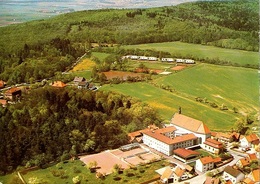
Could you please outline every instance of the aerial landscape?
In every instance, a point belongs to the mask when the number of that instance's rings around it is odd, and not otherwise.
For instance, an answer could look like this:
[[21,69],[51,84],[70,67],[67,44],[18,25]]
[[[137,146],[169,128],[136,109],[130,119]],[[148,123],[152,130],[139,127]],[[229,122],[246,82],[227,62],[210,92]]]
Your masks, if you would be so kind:
[[24,183],[33,184],[42,184],[69,183],[73,184],[102,183],[138,183],[229,184],[233,183],[248,184],[260,183],[260,168],[259,83],[259,0],[212,0],[208,1],[184,0],[173,1],[137,0],[118,1],[114,0],[63,0],[59,1],[45,0],[38,1],[28,0],[2,0],[0,6],[0,184]]

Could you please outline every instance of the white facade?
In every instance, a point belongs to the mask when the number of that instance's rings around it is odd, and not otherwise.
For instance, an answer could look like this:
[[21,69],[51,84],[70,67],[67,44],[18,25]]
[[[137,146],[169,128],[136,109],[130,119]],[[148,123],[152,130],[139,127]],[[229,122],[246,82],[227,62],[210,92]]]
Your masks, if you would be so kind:
[[169,145],[156,139],[145,134],[143,136],[143,143],[152,148],[163,153],[168,156],[172,155],[173,146],[171,145]]
[[202,163],[201,159],[197,159],[199,160],[196,160],[196,169],[200,171],[201,172],[205,172],[214,168],[214,162],[212,162],[204,164]]
[[224,171],[223,176],[223,179],[226,181],[230,180],[233,184],[237,183],[243,180],[245,176],[243,173],[237,170],[232,168],[231,166],[226,166],[230,168],[228,170],[227,172],[225,167]]
[[148,60],[151,61],[157,61],[159,59],[156,57],[148,57]]
[[162,61],[165,62],[163,61],[170,62],[174,62],[174,59],[172,58],[162,58],[161,61]]
[[195,61],[190,59],[186,59],[185,62],[187,64],[194,64],[195,62]]

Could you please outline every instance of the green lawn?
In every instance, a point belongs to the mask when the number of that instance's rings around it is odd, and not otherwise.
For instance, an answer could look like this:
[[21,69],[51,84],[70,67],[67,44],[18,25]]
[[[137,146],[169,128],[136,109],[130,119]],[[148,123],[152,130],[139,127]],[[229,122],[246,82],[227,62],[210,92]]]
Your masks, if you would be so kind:
[[[135,169],[128,169],[128,171],[121,174],[116,174],[114,173],[105,177],[104,179],[97,179],[95,173],[91,173],[89,169],[82,165],[84,163],[79,160],[74,161],[70,161],[67,163],[60,163],[48,168],[44,169],[40,169],[35,171],[31,171],[23,175],[26,182],[27,182],[33,178],[37,178],[38,182],[49,184],[57,184],[64,183],[73,184],[72,179],[78,175],[81,181],[81,184],[86,184],[117,183],[128,183],[132,184],[139,183],[146,181],[158,176],[158,174],[154,171],[170,163],[164,161],[164,160],[142,166],[139,166]],[[16,181],[20,181],[15,177],[15,173],[4,177],[0,177],[0,181],[4,181],[4,184],[10,184]],[[114,179],[117,177],[118,180]],[[12,178],[16,178],[15,180]]]
[[160,51],[163,51],[171,53],[172,55],[181,56],[189,58],[189,56],[194,56],[200,58],[208,58],[212,59],[214,58],[218,58],[221,60],[229,61],[233,63],[237,63],[241,65],[251,64],[252,65],[258,65],[259,63],[259,57],[258,52],[254,52],[246,51],[231,49],[227,49],[211,46],[207,46],[195,44],[191,44],[179,42],[166,42],[164,43],[156,43],[146,44],[132,45],[124,46],[125,49],[137,49],[137,48],[142,50],[149,49]]
[[174,73],[165,77],[158,78],[154,81],[158,84],[168,85],[172,88],[179,92],[179,93],[192,99],[196,97],[206,98],[210,102],[214,102],[220,106],[223,104],[227,106],[230,110],[235,106],[242,114],[254,114],[258,112],[259,103],[258,99],[259,95],[258,90],[258,75],[257,70],[250,69],[237,67],[226,67],[214,65],[205,64],[201,64],[194,67],[188,68],[180,72]]
[[91,55],[97,58],[101,61],[103,61],[106,57],[110,55],[110,54],[99,52],[92,52]]
[[197,102],[193,99],[186,98],[186,97],[176,93],[167,91],[154,86],[151,84],[143,82],[138,83],[124,83],[116,85],[106,85],[100,88],[100,90],[114,91],[137,98],[148,104],[158,110],[158,111],[162,118],[166,120],[170,120],[173,114],[177,112],[180,105],[182,107],[182,111],[185,115],[201,120],[207,124],[211,130],[221,130],[225,129],[226,130],[231,128],[239,115],[234,113],[218,110],[220,109],[215,109],[205,104]]

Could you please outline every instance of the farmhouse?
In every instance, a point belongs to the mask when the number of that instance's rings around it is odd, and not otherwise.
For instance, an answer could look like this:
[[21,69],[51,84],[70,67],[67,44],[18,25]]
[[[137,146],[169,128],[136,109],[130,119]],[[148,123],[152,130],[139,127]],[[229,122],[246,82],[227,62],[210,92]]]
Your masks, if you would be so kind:
[[87,80],[83,77],[75,77],[73,81],[77,86],[80,82],[83,82]]
[[211,136],[210,130],[209,129],[203,122],[192,118],[181,114],[179,113],[175,113],[172,118],[171,120],[171,124],[175,126],[176,128],[177,129],[175,133],[176,135],[180,135],[190,133],[194,134],[197,138],[198,136],[198,143],[201,144],[206,141],[206,139],[210,138]]
[[240,141],[241,147],[249,147],[253,148],[259,144],[259,139],[257,135],[255,134],[250,134],[250,135],[243,137]]
[[14,87],[10,89],[5,92],[5,98],[11,100],[17,100],[17,98],[19,98],[21,96],[22,92],[20,88]]
[[238,170],[233,168],[234,167],[228,166],[226,167],[225,167],[223,175],[224,180],[226,181],[230,181],[234,184],[235,183],[237,183],[243,180],[245,176],[242,172]]
[[206,156],[208,157],[199,158],[201,159],[196,160],[196,169],[200,171],[200,172],[204,172],[210,170],[214,168],[214,159],[210,156]]
[[220,154],[222,152],[224,148],[222,143],[213,139],[209,138],[202,144],[202,146],[203,148],[208,151],[215,154]]

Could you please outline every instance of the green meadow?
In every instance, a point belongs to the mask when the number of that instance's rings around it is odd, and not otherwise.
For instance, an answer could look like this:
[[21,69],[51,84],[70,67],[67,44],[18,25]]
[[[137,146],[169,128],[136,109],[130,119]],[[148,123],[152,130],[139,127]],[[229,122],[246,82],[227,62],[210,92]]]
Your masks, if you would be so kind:
[[200,64],[194,67],[188,68],[180,72],[164,77],[157,78],[155,81],[157,84],[161,84],[169,86],[177,91],[178,93],[191,99],[198,97],[205,99],[206,98],[208,102],[213,102],[221,106],[222,104],[226,105],[230,109],[236,107],[241,114],[250,114],[258,111],[259,104],[258,99],[258,75],[257,70],[238,67],[222,66],[206,64]]
[[[230,130],[239,117],[247,115],[256,115],[259,106],[258,101],[258,91],[257,70],[233,67],[227,67],[205,64],[200,64],[196,66],[188,68],[182,71],[166,76],[158,77],[150,83],[143,82],[137,83],[124,83],[117,85],[106,85],[99,89],[104,90],[109,90],[114,91],[137,98],[143,101],[158,110],[159,113],[164,120],[170,120],[173,114],[178,111],[179,106],[182,107],[182,113],[189,116],[203,121],[213,130]],[[197,102],[194,98],[199,97],[206,100],[206,102]],[[162,89],[161,86],[171,87],[172,91]],[[222,105],[227,106],[228,110],[219,110]],[[218,107],[214,108],[210,106],[210,103],[214,103],[218,105]],[[238,113],[234,113],[233,108],[237,109]]]
[[219,109],[212,108],[202,103],[196,102],[195,99],[191,99],[187,98],[175,93],[164,90],[154,86],[151,84],[143,82],[139,83],[124,83],[116,85],[106,85],[100,88],[100,90],[116,91],[120,93],[134,97],[141,100],[156,109],[160,115],[164,120],[169,121],[174,113],[178,112],[179,105],[180,107],[181,105],[183,114],[201,120],[207,124],[212,130],[221,130],[225,129],[226,130],[232,128],[238,116],[237,114],[219,110]]
[[259,57],[258,52],[254,52],[239,50],[231,49],[227,49],[211,46],[202,45],[185,43],[179,42],[167,42],[163,43],[155,43],[147,44],[131,45],[125,46],[122,48],[129,49],[139,49],[144,50],[149,49],[159,51],[163,51],[168,52],[174,56],[180,56],[189,58],[191,56],[198,58],[211,59],[215,59],[217,58],[224,61],[228,61],[234,64],[236,63],[242,65],[250,64],[251,65],[258,65],[259,61]]

